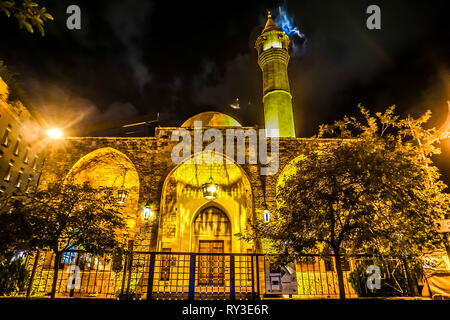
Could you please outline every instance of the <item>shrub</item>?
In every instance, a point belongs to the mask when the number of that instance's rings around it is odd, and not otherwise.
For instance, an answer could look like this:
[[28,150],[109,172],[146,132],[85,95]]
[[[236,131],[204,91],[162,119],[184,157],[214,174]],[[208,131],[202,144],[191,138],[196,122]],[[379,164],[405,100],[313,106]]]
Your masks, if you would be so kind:
[[26,268],[26,265],[23,258],[18,258],[7,262],[0,264],[0,295],[12,295],[21,292],[25,291],[29,277],[29,272]]

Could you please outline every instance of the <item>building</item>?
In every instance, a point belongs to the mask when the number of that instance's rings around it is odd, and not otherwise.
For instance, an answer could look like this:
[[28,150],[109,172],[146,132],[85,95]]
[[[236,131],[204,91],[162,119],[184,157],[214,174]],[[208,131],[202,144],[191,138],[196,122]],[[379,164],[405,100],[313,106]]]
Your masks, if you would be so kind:
[[[133,255],[123,268],[130,274],[118,280],[107,266],[103,266],[103,275],[95,278],[104,283],[105,269],[110,271],[107,284],[121,282],[121,292],[131,292],[141,297],[152,292],[168,297],[184,298],[189,294],[201,295],[204,289],[217,293],[228,286],[228,298],[238,294],[255,294],[255,282],[264,286],[271,285],[264,283],[264,263],[258,265],[265,246],[256,239],[252,242],[241,241],[237,235],[245,231],[250,221],[258,216],[269,215],[276,205],[276,191],[310,143],[309,139],[295,137],[295,126],[287,68],[289,59],[289,37],[277,27],[269,14],[266,25],[255,44],[263,80],[263,103],[267,138],[250,134],[259,132],[259,128],[242,126],[237,120],[225,114],[212,111],[198,114],[188,119],[178,127],[156,127],[154,137],[78,137],[64,138],[49,145],[39,187],[44,189],[47,184],[64,177],[70,183],[88,182],[92,185],[112,187],[127,197],[122,210],[127,215],[130,232],[129,248]],[[207,134],[208,129],[214,129],[216,142],[224,152],[205,155],[210,142],[197,137]],[[179,147],[181,131],[193,152],[183,153],[183,160],[179,163],[173,162],[174,150]],[[95,292],[109,296],[117,294],[118,285],[109,291],[97,283],[91,286],[88,282],[79,292]],[[269,147],[267,158],[256,152],[254,145]],[[318,260],[312,264],[329,271],[330,267]],[[233,143],[245,141],[247,136],[249,142],[241,149]],[[47,256],[42,264],[50,266],[51,258]],[[322,140],[325,149],[333,140]],[[196,162],[198,154],[205,156],[204,161]],[[239,291],[233,289],[235,281],[239,283]],[[273,281],[282,281],[278,272]],[[149,252],[159,252],[157,256],[149,256]],[[67,279],[67,272],[61,272],[61,277]],[[154,277],[146,274],[157,276],[157,282],[149,281]],[[230,130],[234,130],[234,136],[229,140]],[[265,170],[272,170],[270,174],[261,174]],[[190,253],[198,253],[197,261]],[[74,258],[62,257],[68,261],[73,262]],[[191,279],[197,273],[197,282]],[[201,152],[196,152],[196,143]],[[45,288],[36,291],[45,292]],[[213,156],[217,161],[210,161]]]
[[10,88],[3,78],[6,75],[0,73],[0,131],[0,190],[1,196],[5,196],[19,189],[24,190],[35,188],[38,180],[40,170],[44,156],[45,144],[44,133],[39,119],[33,114],[31,110],[24,106],[20,100],[10,98]]
[[[137,236],[145,232],[143,245],[146,249],[185,252],[202,250],[207,241],[221,241],[221,252],[255,252],[260,250],[256,243],[252,246],[236,240],[234,234],[244,231],[248,219],[274,207],[276,186],[286,165],[302,154],[303,146],[310,140],[295,137],[294,118],[287,69],[289,58],[289,37],[277,27],[269,14],[267,23],[255,45],[259,55],[258,62],[261,67],[264,88],[263,99],[266,129],[279,130],[273,137],[279,140],[279,163],[273,175],[260,175],[260,162],[238,164],[236,157],[230,163],[220,164],[192,164],[189,157],[180,164],[174,164],[171,157],[172,149],[180,142],[171,138],[180,128],[189,131],[194,141],[195,121],[201,121],[203,132],[211,127],[221,131],[223,136],[223,150],[226,150],[226,129],[258,131],[257,127],[244,127],[231,116],[214,111],[201,113],[190,118],[178,127],[156,127],[154,137],[82,137],[66,138],[49,146],[49,153],[42,173],[41,186],[62,176],[73,182],[89,181],[94,186],[102,185],[128,191],[128,195],[124,209],[128,211],[131,218],[130,224]],[[221,188],[216,200],[204,199],[202,187],[211,178]],[[152,203],[152,219],[158,220],[158,230],[148,230],[141,216],[145,206]],[[210,218],[213,222],[207,231],[201,228]],[[247,158],[252,151],[246,143],[245,151]],[[225,159],[227,155],[225,151],[221,156]],[[150,246],[150,239],[155,239]]]

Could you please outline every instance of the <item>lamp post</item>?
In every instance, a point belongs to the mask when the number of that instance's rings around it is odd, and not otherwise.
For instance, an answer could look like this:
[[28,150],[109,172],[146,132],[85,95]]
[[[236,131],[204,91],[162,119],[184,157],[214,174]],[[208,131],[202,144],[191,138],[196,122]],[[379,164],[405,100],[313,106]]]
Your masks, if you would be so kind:
[[[51,128],[46,131],[46,135],[51,139],[55,140],[56,139],[61,139],[64,135],[64,133],[59,129],[55,128]],[[47,156],[45,153],[40,167],[38,178],[36,182],[36,185],[34,189],[34,194],[36,193],[39,185],[42,173]],[[48,146],[47,144],[46,148]]]
[[[40,250],[37,250],[34,263],[32,269],[28,284],[26,295],[27,299],[30,296],[31,292],[32,285],[34,280],[35,274],[40,256]],[[48,137],[52,138],[53,139],[58,139],[62,138],[63,134],[62,130],[56,129],[49,129],[46,133]],[[34,189],[33,198],[37,192],[45,162],[47,157],[48,156],[44,155],[42,163],[39,172],[38,178],[36,182],[36,185]]]

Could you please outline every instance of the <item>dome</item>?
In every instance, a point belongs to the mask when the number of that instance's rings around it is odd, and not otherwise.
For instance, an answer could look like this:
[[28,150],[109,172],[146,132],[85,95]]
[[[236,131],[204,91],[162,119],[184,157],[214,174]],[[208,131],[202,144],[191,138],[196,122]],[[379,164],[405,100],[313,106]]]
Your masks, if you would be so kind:
[[239,122],[232,117],[223,113],[210,111],[211,112],[205,112],[197,114],[190,118],[182,124],[182,127],[194,127],[194,121],[202,121],[202,126],[213,127],[231,127],[242,126]]

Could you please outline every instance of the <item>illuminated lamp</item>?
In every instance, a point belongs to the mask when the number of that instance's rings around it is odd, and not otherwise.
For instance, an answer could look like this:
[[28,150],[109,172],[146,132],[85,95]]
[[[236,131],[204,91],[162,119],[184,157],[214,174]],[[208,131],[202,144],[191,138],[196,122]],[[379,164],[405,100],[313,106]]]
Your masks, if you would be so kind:
[[121,189],[117,191],[116,199],[118,204],[124,204],[126,200],[128,195],[128,191]]
[[263,212],[264,221],[269,222],[270,220],[270,218],[271,212],[267,209],[266,208]]
[[208,200],[212,200],[216,199],[219,190],[219,186],[215,184],[211,176],[208,182],[203,184],[202,186],[203,194],[204,198]]
[[60,129],[56,128],[52,128],[46,131],[47,135],[52,139],[58,139],[62,138],[63,134],[63,133]]
[[207,182],[202,185],[202,189],[204,198],[208,200],[212,200],[216,199],[217,196],[219,191],[219,187],[218,185],[214,183],[214,181],[212,177],[212,166],[210,166],[210,176],[208,182]]
[[148,200],[144,207],[143,212],[143,219],[147,221],[147,219],[148,221],[151,214],[151,204],[150,200]]

